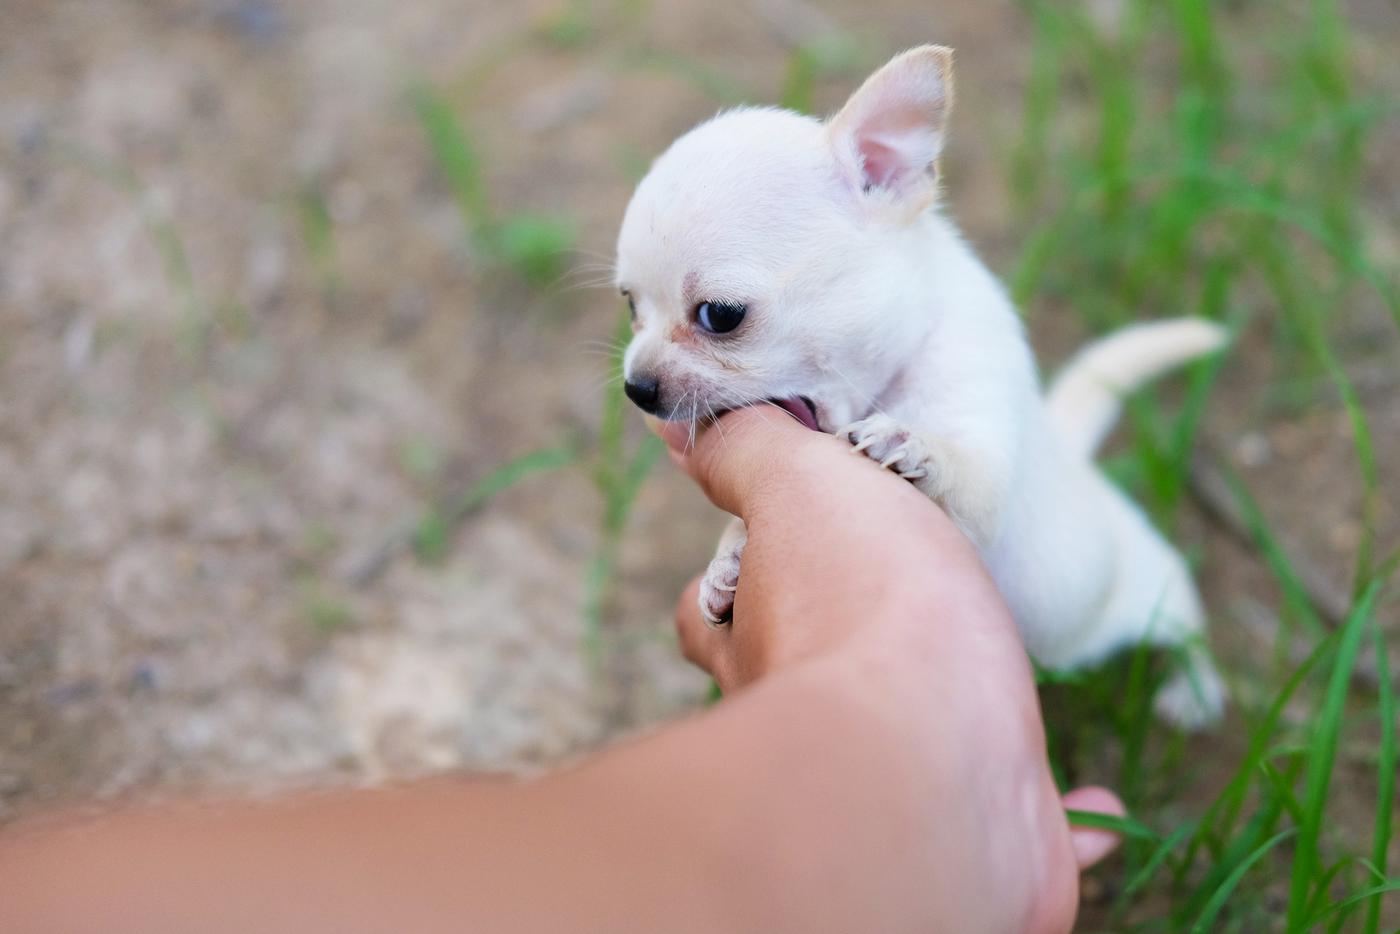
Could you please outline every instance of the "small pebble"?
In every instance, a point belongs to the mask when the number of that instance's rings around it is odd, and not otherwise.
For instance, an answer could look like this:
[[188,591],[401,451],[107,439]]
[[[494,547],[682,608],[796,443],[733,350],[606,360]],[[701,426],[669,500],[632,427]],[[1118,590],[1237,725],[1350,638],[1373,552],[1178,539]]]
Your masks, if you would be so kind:
[[1239,464],[1247,468],[1257,468],[1267,465],[1273,458],[1273,448],[1268,438],[1259,431],[1245,433],[1235,445],[1235,457]]

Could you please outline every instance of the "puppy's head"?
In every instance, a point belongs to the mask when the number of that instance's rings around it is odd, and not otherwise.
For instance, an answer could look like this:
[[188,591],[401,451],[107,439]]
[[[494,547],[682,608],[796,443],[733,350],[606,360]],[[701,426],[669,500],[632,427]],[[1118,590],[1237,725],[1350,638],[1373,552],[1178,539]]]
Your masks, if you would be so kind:
[[623,359],[627,393],[641,408],[666,420],[694,420],[759,401],[777,401],[810,427],[830,431],[864,415],[913,349],[920,322],[908,320],[909,263],[924,264],[914,232],[937,196],[937,162],[951,100],[951,51],[927,45],[901,54],[868,79],[838,114],[825,123],[779,109],[741,109],[723,114],[682,136],[653,164],[626,211],[618,243],[617,284],[632,309],[634,336]]

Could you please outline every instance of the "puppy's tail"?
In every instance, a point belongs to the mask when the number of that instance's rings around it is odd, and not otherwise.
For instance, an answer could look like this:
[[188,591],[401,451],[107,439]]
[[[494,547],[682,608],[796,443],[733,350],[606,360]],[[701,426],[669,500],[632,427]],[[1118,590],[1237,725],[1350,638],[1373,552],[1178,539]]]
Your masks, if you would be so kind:
[[1119,330],[1083,348],[1060,372],[1047,391],[1046,399],[1052,424],[1071,452],[1091,458],[1119,418],[1123,398],[1153,379],[1182,364],[1222,348],[1229,340],[1229,331],[1217,324],[1203,319],[1188,317],[1134,325]]

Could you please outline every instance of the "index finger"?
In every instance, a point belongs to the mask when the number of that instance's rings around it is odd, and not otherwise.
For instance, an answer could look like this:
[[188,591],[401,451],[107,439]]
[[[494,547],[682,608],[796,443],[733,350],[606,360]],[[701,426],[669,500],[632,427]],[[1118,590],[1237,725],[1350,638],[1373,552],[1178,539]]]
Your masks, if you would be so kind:
[[[692,477],[711,501],[732,514],[746,519],[765,493],[777,489],[791,489],[802,480],[812,480],[812,465],[844,450],[834,438],[808,429],[780,407],[765,404],[746,407],[726,413],[705,428],[694,429],[689,424],[653,422],[652,428],[667,444],[674,461]],[[844,460],[842,466],[855,467],[857,458]]]

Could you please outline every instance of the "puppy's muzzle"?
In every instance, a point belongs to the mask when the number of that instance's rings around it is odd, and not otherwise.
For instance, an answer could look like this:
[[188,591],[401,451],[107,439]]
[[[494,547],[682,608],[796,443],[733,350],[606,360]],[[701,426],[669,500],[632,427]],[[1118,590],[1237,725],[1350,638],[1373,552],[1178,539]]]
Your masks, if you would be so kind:
[[646,413],[655,415],[659,406],[661,391],[659,380],[652,378],[638,377],[625,380],[624,390],[629,399]]

